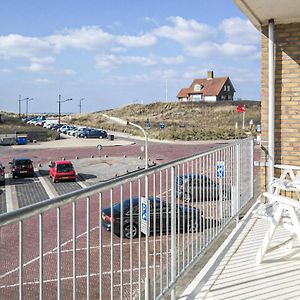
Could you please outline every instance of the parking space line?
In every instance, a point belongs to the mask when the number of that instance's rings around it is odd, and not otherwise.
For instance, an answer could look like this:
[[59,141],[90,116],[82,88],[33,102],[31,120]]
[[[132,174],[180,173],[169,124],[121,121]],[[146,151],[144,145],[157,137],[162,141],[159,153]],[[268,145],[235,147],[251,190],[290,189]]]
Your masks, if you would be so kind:
[[[4,285],[0,286],[0,289],[7,288],[9,288],[19,286],[19,283],[15,283],[15,284]],[[135,268],[131,269],[123,269],[122,272],[128,272],[132,271],[134,272],[139,271],[139,268]],[[32,285],[39,284],[39,281],[32,281],[30,282],[25,282],[22,284],[27,285]],[[48,279],[43,281],[43,283],[47,283],[56,282],[57,280],[57,278],[52,278],[54,279]],[[86,278],[87,276],[87,274],[83,274],[82,275],[78,275],[77,274],[76,279]],[[67,280],[71,280],[74,278],[71,276],[67,276],[69,277],[62,277],[61,279],[62,281]],[[100,276],[100,273],[92,273],[91,272],[90,277]],[[102,275],[111,275],[111,271],[105,271],[107,272],[103,272]],[[113,273],[115,274],[121,273],[121,270],[118,270]],[[145,270],[145,267],[141,267],[140,270]],[[153,265],[150,265],[149,268],[152,269],[153,269]],[[160,265],[156,265],[156,268],[160,267]],[[119,284],[116,284],[115,287],[120,286]]]
[[37,169],[36,173],[38,178],[42,185],[49,197],[50,198],[54,198],[59,196],[58,194],[52,185],[48,184],[48,183],[45,178],[41,175],[39,171]]
[[76,181],[82,188],[86,188],[88,186],[80,180],[76,179]]
[[5,177],[5,192],[6,204],[7,212],[10,212],[19,209],[19,205],[17,199],[17,195],[15,187],[16,186],[12,184],[11,175],[12,174],[6,174]]

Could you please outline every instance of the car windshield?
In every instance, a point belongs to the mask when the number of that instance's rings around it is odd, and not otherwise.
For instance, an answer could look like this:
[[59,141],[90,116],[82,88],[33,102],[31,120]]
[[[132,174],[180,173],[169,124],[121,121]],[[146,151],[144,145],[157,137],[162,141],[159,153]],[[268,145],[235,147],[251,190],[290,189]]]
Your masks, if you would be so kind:
[[57,172],[68,172],[73,171],[73,165],[71,164],[60,164],[58,165],[57,166]]
[[32,163],[31,160],[16,160],[15,163],[15,165],[19,166],[22,165],[30,165]]

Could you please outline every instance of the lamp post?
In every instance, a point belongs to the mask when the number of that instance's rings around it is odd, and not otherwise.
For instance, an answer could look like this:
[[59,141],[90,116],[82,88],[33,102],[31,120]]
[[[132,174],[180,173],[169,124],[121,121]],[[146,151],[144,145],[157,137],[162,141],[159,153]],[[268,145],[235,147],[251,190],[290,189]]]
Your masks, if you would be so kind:
[[70,101],[73,99],[71,98],[70,98],[62,100],[61,98],[62,98],[61,94],[59,94],[58,101],[58,124],[60,124],[61,112],[61,103],[68,102],[66,101]]
[[[19,95],[18,104],[18,114],[20,119],[21,117],[21,102],[24,101],[30,101],[28,100],[29,98],[27,97],[23,99],[21,99],[21,95]],[[32,100],[34,99],[32,98],[31,98]],[[28,103],[27,106],[28,108]],[[27,114],[26,117],[27,119]]]
[[29,101],[33,101],[35,99],[31,98],[28,98],[28,97],[23,100],[26,100],[26,121],[28,117],[28,103]]
[[115,123],[117,123],[124,126],[130,125],[135,127],[141,130],[142,131],[145,138],[145,169],[149,168],[148,167],[148,136],[145,130],[139,125],[134,123],[127,120],[124,120],[120,118],[109,116],[105,114],[102,114],[102,116],[106,118]]
[[80,103],[84,100],[86,99],[84,98],[80,98],[79,101],[79,114],[81,114],[81,110],[82,104]]

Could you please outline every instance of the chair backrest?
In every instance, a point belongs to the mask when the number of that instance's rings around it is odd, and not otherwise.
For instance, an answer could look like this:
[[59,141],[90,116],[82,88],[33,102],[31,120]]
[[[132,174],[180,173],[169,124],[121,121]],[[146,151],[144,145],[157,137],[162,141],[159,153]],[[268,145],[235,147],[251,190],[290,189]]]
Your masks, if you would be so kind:
[[300,184],[300,171],[297,171],[295,177],[294,182],[292,183]]

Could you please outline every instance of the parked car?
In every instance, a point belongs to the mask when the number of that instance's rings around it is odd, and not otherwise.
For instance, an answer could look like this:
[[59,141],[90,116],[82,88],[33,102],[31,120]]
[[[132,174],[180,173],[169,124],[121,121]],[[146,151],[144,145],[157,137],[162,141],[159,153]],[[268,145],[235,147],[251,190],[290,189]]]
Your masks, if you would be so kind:
[[82,138],[98,138],[102,139],[103,138],[107,138],[107,132],[103,130],[89,129],[91,130],[86,130],[78,134],[79,137]]
[[196,201],[196,200],[200,201],[217,200],[219,199],[222,193],[222,199],[227,200],[230,194],[230,189],[224,185],[221,186],[213,180],[208,177],[209,176],[198,174],[184,174],[176,177],[176,194],[178,198],[186,202]]
[[63,124],[62,124],[53,124],[53,126],[49,129],[59,131],[57,130],[63,126]]
[[68,135],[75,136],[81,132],[84,132],[82,131],[87,130],[87,127],[74,127],[76,128],[71,131],[67,133],[70,134]]
[[[113,230],[116,235],[120,235],[123,233],[124,237],[129,239],[132,233],[132,238],[136,238],[139,234],[139,212],[140,201],[139,197],[135,196],[132,199],[132,225],[130,225],[130,199],[123,200],[123,227],[121,230],[121,203],[116,203],[113,207],[113,213],[111,213],[111,209],[110,207],[102,209],[102,224],[106,230],[110,231],[112,223],[113,221]],[[161,201],[159,198],[149,197],[150,209],[150,233],[156,232],[160,232],[161,228],[160,225],[162,222],[162,231],[165,233],[171,231],[171,205],[166,203],[165,201]],[[195,232],[202,230],[206,228],[206,221],[201,210],[187,205],[176,205],[176,223],[179,219],[179,227],[180,231]],[[154,228],[154,215],[156,218],[156,228]],[[175,229],[179,229],[177,225]]]
[[49,166],[49,177],[52,178],[53,182],[64,181],[66,180],[71,181],[76,181],[76,174],[73,165],[70,161],[54,161],[56,162],[52,162]]
[[59,131],[64,134],[67,134],[68,131],[73,129],[74,128],[76,127],[73,125],[65,125],[61,127]]
[[79,136],[80,138],[80,134],[86,131],[92,130],[93,129],[88,127],[84,128],[85,127],[81,128],[78,128],[77,131],[76,131],[74,136],[78,138]]
[[0,162],[0,184],[4,184],[5,182],[5,168]]
[[34,176],[34,170],[32,160],[28,158],[15,158],[10,162],[9,163],[10,167],[10,171],[12,175],[13,178],[24,176]]

